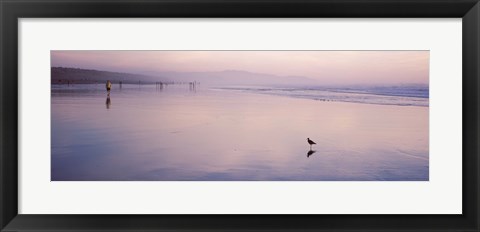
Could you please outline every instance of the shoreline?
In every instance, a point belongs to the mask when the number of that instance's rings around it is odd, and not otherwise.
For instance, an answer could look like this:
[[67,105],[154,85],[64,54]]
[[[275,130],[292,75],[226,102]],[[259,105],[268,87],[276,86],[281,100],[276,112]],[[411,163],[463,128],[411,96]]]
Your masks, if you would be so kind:
[[[281,97],[291,99],[298,99],[311,100],[317,102],[330,102],[356,104],[377,105],[389,106],[410,107],[416,107],[429,108],[429,98],[420,98],[423,99],[428,99],[428,105],[403,104],[383,102],[382,103],[370,102],[364,102],[353,100],[320,99],[315,99],[314,96],[296,96],[292,95],[290,96],[283,94],[268,93],[259,91],[260,92],[251,91],[247,89],[242,89],[225,87],[209,86],[195,86],[194,90],[188,83],[178,83],[166,85],[161,88],[155,83],[143,83],[141,84],[123,84],[123,88],[117,84],[110,92],[113,93],[119,90],[122,91],[132,89],[132,87],[144,86],[153,87],[150,89],[144,89],[146,90],[169,91],[173,88],[174,91],[184,90],[194,92],[199,91],[226,92],[230,94],[236,93],[239,94],[251,94],[256,95]],[[96,84],[51,84],[52,87],[71,87],[73,91],[78,90],[90,90],[103,92],[106,91],[101,82]],[[361,95],[367,95],[382,96],[396,98],[410,98],[414,99],[418,97],[411,97],[392,95],[386,95],[363,93]],[[51,88],[51,94],[52,94],[58,91],[63,93],[68,92],[68,88]],[[75,89],[74,86],[83,86],[81,87],[95,86],[95,88],[81,88]],[[350,94],[347,92],[340,92],[321,90],[317,90],[320,91]],[[356,95],[360,93],[352,93]]]

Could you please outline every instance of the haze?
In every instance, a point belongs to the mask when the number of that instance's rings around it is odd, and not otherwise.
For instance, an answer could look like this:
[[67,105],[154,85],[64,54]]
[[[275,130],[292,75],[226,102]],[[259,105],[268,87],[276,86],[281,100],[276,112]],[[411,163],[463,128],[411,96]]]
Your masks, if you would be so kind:
[[296,76],[307,77],[318,81],[323,84],[329,85],[376,84],[392,85],[399,84],[428,84],[429,76],[429,51],[51,51],[51,67],[67,67],[152,75],[164,72],[214,72],[228,70],[236,70],[280,76]]

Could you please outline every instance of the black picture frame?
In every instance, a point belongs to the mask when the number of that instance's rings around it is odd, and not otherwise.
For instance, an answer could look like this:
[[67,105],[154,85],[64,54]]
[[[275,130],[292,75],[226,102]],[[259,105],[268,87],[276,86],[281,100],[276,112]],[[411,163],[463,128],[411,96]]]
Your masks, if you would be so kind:
[[[0,0],[1,23],[0,28],[1,50],[0,107],[1,111],[0,158],[1,171],[0,196],[0,231],[162,231],[333,231],[479,231],[479,136],[479,81],[480,6],[477,0],[296,0],[145,0],[141,1],[129,0],[110,1],[74,0]],[[412,18],[462,18],[463,74],[462,80],[463,108],[463,143],[462,200],[463,214],[459,215],[255,215],[30,215],[18,214],[18,70],[18,18],[69,18],[176,17],[207,17],[224,18],[233,17],[244,18],[253,17],[257,18],[274,17],[288,18],[295,17],[310,18],[327,17]]]

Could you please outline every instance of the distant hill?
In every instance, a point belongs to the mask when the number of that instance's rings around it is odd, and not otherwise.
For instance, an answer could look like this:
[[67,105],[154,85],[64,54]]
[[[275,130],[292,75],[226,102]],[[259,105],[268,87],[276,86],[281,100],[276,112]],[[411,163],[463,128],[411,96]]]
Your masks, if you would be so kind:
[[318,81],[306,77],[294,76],[279,76],[275,75],[236,70],[224,70],[226,71],[208,72],[159,72],[157,74],[166,78],[169,80],[174,81],[188,82],[195,81],[211,85],[218,85],[222,86],[227,85],[254,85],[277,86],[319,85]]
[[109,80],[116,84],[121,81],[124,83],[139,83],[139,81],[143,83],[166,82],[173,82],[177,83],[186,82],[199,82],[203,84],[220,86],[231,85],[254,85],[277,86],[294,86],[319,85],[318,81],[306,77],[294,76],[281,76],[244,71],[234,70],[230,70],[214,72],[160,72],[147,75],[92,70],[72,68],[56,67],[51,67],[51,79],[53,84],[66,83],[70,82],[77,83],[86,83],[105,82]]
[[135,83],[142,82],[151,81],[155,78],[144,75],[126,73],[110,72],[106,71],[92,70],[72,68],[56,67],[51,67],[51,84],[69,83],[86,83],[105,82],[109,80],[115,83],[121,82],[126,83]]

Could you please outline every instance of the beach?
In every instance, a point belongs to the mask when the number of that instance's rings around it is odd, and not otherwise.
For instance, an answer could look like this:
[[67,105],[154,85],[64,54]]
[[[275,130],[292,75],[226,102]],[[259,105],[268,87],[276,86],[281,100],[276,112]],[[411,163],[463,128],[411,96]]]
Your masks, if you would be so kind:
[[[108,97],[104,85],[52,85],[51,114],[51,181],[291,181],[429,181],[429,107],[412,105],[367,104],[354,102],[328,101],[200,86],[194,89],[182,85],[170,86],[160,89],[154,85],[125,85],[121,88],[114,86]],[[307,137],[316,142],[310,150]]]

